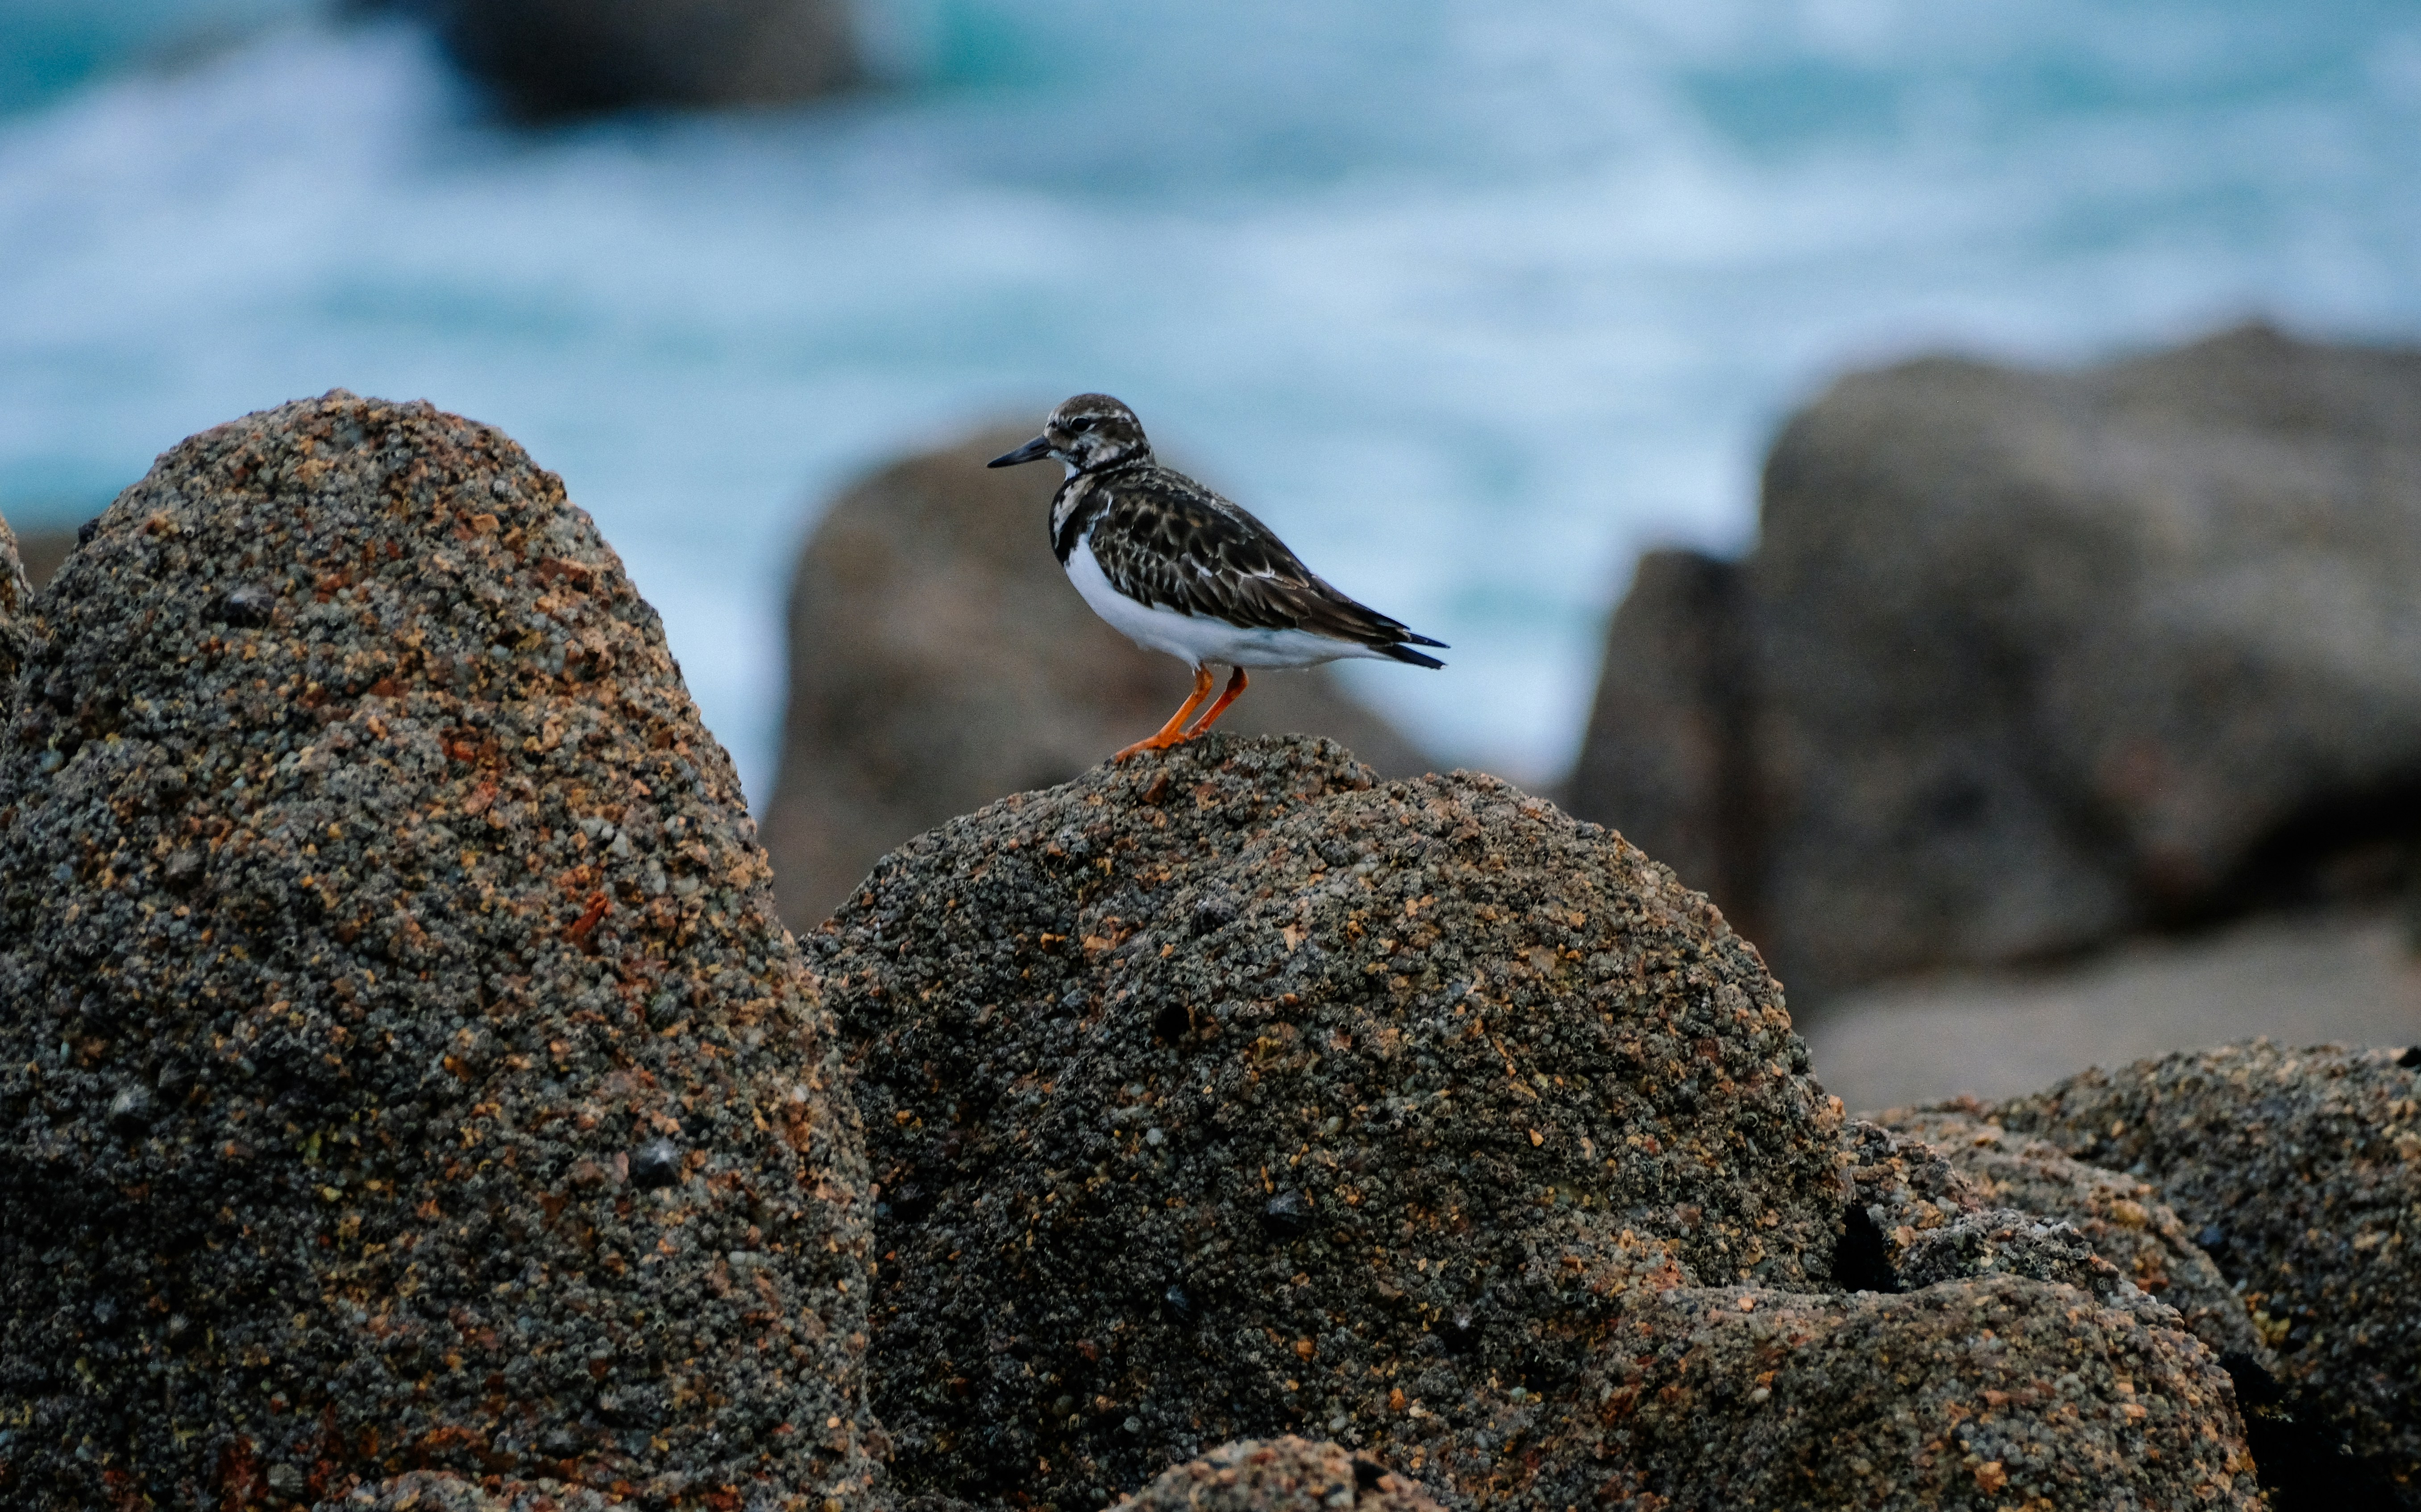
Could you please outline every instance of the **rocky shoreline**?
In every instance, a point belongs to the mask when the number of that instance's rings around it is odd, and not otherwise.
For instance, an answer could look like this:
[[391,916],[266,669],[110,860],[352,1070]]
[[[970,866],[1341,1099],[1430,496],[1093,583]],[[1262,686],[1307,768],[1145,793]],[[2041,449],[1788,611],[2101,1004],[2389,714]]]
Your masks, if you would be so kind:
[[2034,1096],[1852,1119],[1814,1076],[1776,981],[1720,911],[1625,837],[1479,773],[1383,777],[1327,740],[1232,735],[999,800],[900,845],[803,942],[778,923],[771,871],[723,752],[698,723],[654,616],[561,484],[490,427],[336,392],[193,437],[114,504],[39,594],[0,561],[0,643],[15,659],[0,780],[0,1490],[13,1505],[393,1508],[1155,1507],[2228,1506],[2415,1504],[2421,1052],[2232,1046],[2075,1078]]

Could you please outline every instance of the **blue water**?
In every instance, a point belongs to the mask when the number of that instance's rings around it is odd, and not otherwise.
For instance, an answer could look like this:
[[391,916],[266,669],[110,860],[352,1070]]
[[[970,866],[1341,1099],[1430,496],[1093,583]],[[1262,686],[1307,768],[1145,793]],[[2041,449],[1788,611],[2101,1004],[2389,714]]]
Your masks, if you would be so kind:
[[704,710],[762,797],[780,720],[779,599],[815,503],[881,460],[997,415],[1030,420],[1069,391],[1103,387],[1134,402],[1163,445],[1262,513],[1332,580],[1456,647],[1446,673],[1354,666],[1355,685],[1448,757],[1541,778],[1570,760],[1591,685],[1603,618],[1642,546],[1747,542],[1759,454],[1779,418],[1843,367],[1936,344],[2061,362],[2180,336],[2257,312],[2322,335],[2421,335],[2421,10],[2381,3],[2119,0],[1700,0],[1688,6],[1599,0],[1236,0],[1198,8],[1074,0],[878,0],[867,18],[891,90],[792,115],[501,132],[408,26],[336,26],[291,0],[8,0],[0,41],[0,507],[22,526],[80,519],[183,434],[330,385],[436,402],[502,425],[568,479],[659,605]]

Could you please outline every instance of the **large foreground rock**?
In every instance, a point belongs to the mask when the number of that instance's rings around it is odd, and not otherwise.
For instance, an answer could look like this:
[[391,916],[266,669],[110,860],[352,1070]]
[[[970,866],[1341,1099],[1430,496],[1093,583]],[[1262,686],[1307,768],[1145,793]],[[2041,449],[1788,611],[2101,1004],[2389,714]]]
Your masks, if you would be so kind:
[[1651,562],[1614,627],[1598,712],[1572,789],[1576,812],[1618,826],[1757,926],[1780,973],[1803,994],[1918,968],[2038,957],[2245,901],[2308,852],[2400,833],[2421,773],[2421,353],[2314,346],[2254,327],[2173,351],[2062,374],[1935,358],[1845,379],[1788,426],[1767,460],[1760,544],[1732,578],[1721,563]]
[[[1464,773],[1384,784],[1327,741],[1214,738],[955,819],[888,857],[815,943],[844,1030],[880,1184],[872,1381],[903,1491],[958,1495],[985,1505],[1096,1504],[1226,1440],[1302,1431],[1373,1455],[1459,1505],[1729,1505],[1734,1489],[1796,1501],[1793,1466],[1842,1479],[1869,1506],[1997,1505],[2003,1480],[2064,1499],[2088,1484],[2128,1506],[2251,1505],[2228,1386],[2171,1311],[2132,1296],[2067,1225],[1978,1212],[1929,1150],[1895,1164],[1882,1130],[1851,1147],[1756,955],[1703,900],[1623,840],[1490,778]],[[1937,1286],[1900,1299],[1889,1257],[1843,1244],[1853,1202],[1881,1210]]]
[[431,410],[332,395],[226,425],[179,445],[113,505],[39,601],[50,629],[0,752],[0,1397],[10,1505],[278,1505],[340,1496],[423,1468],[483,1481],[510,1505],[515,1487],[554,1480],[666,1506],[854,1503],[871,1483],[880,1440],[861,1394],[866,1267],[863,1151],[814,981],[773,916],[767,874],[726,756],[700,725],[650,610],[562,484],[494,430]]
[[471,74],[496,89],[518,112],[534,117],[578,115],[640,106],[699,107],[780,105],[812,99],[856,82],[859,72],[848,8],[837,0],[405,0],[432,13],[449,51]]
[[2142,1174],[2176,1210],[2253,1312],[2278,1359],[2280,1377],[2319,1412],[2354,1456],[2374,1458],[2421,1500],[2421,1051],[2289,1050],[2260,1040],[2082,1075],[2035,1095],[1971,1111],[2013,1132],[2035,1136],[2096,1165]]
[[[1060,784],[1159,726],[1185,696],[1191,676],[1176,659],[1140,649],[1101,621],[1075,593],[1048,547],[1047,516],[1056,480],[1041,469],[986,470],[983,462],[1026,439],[1031,430],[991,432],[887,468],[833,503],[802,554],[792,585],[789,626],[790,681],[781,769],[765,827],[784,917],[804,932],[836,908],[880,856],[911,836],[1010,793]],[[1219,727],[1247,734],[1296,731],[1339,739],[1391,776],[1426,772],[1429,761],[1382,720],[1351,699],[1325,670],[1261,674]]]

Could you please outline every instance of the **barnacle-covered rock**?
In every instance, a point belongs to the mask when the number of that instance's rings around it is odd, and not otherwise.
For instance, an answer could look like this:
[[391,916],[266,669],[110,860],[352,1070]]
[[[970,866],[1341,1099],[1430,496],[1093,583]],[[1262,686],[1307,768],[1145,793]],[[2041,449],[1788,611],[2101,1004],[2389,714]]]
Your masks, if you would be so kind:
[[1383,784],[1329,741],[1219,737],[992,805],[901,847],[815,940],[830,1000],[844,1027],[881,1189],[873,1383],[903,1489],[1073,1504],[1135,1485],[1225,1441],[1301,1430],[1340,1442],[1460,1495],[1526,1478],[1496,1452],[1507,1424],[1558,1399],[1625,1293],[1700,1283],[1824,1284],[1845,1205],[1838,1104],[1813,1083],[1773,982],[1717,913],[1633,848],[1492,778],[1463,773]]
[[337,394],[252,416],[182,443],[114,504],[39,600],[48,626],[0,756],[0,1400],[14,1505],[274,1504],[325,1500],[413,1470],[581,1484],[668,1505],[855,1501],[876,1474],[877,1432],[863,1402],[864,1161],[815,982],[773,916],[765,866],[726,756],[701,726],[650,609],[562,484],[495,430],[430,409]]
[[1991,1206],[1983,1191],[1929,1145],[1862,1119],[1850,1127],[1848,1142],[1855,1196],[1835,1280],[1857,1290],[1906,1291],[1947,1281],[2002,1274],[2069,1284],[2107,1299],[2119,1293],[2124,1279],[2066,1219]]
[[2063,1222],[2130,1283],[2179,1312],[2188,1327],[2214,1355],[2241,1354],[2269,1369],[2276,1364],[2241,1300],[2154,1186],[2144,1178],[2076,1161],[2049,1142],[2011,1132],[1980,1117],[1982,1104],[1963,1104],[1882,1115],[1894,1132],[1931,1146],[1971,1186],[1982,1202]]
[[1742,1507],[1963,1508],[2058,1507],[2258,1509],[2262,1504],[2228,1379],[2167,1309],[2139,1297],[2106,1302],[2069,1286],[1996,1273],[1893,1295],[1808,1296],[1752,1288],[1693,1288],[1640,1301],[1603,1353],[1594,1389],[1600,1478],[1576,1491],[1626,1512]]
[[2327,1424],[2353,1457],[2372,1460],[2410,1489],[2421,1485],[2421,1050],[2289,1049],[2259,1039],[2081,1074],[2038,1094],[1957,1111],[2048,1142],[2082,1161],[2140,1175],[2153,1185],[2244,1301],[2276,1355],[2280,1380],[2297,1395],[2299,1418]]
[[[1853,1488],[1848,1505],[1993,1505],[1999,1473],[2062,1502],[2183,1508],[2252,1504],[2229,1385],[2170,1312],[2122,1285],[2067,1225],[1989,1207],[1933,1151],[1874,1128],[1849,1138],[1839,1105],[1810,1079],[1774,982],[1716,912],[1629,844],[1492,779],[1465,773],[1383,784],[1327,741],[1212,738],[959,818],[894,852],[815,942],[854,1070],[879,1183],[872,1382],[904,1489],[990,1505],[1098,1503],[1226,1440],[1300,1432],[1371,1455],[1450,1504],[1553,1511],[1629,1497],[1637,1507],[1806,1504],[1805,1466]],[[1979,1479],[1951,1449],[1952,1404],[2012,1457]]]

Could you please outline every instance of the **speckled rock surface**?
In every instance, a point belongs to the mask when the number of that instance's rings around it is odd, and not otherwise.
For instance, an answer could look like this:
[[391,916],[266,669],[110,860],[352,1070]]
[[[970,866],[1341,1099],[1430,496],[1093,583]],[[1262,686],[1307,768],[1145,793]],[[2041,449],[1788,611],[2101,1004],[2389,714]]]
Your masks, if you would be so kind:
[[2229,1284],[2151,1182],[2074,1160],[2048,1142],[2011,1132],[1982,1118],[1980,1103],[1883,1115],[1890,1129],[1937,1149],[1986,1203],[2063,1221],[2072,1225],[2087,1246],[2131,1283],[2179,1311],[2191,1330],[2214,1355],[2240,1351],[2272,1371],[2277,1364]]
[[1516,1492],[1528,1473],[1497,1452],[1507,1423],[1558,1403],[1623,1294],[1703,1281],[1819,1286],[1828,1274],[1844,1204],[1837,1104],[1812,1083],[1771,978],[1714,912],[1633,848],[1491,777],[1459,774],[1383,784],[1328,741],[1221,737],[993,805],[903,846],[815,939],[829,1000],[844,1026],[882,1192],[872,1377],[901,1488],[1095,1505],[1224,1441],[1302,1429],[1368,1452],[1446,1490]]
[[1171,1468],[1142,1492],[1120,1498],[1115,1506],[1138,1512],[1434,1512],[1438,1504],[1414,1482],[1394,1473],[1377,1459],[1329,1442],[1309,1442],[1289,1435],[1268,1441],[1244,1441],[1221,1446],[1197,1459]]
[[0,1373],[12,1506],[101,1506],[115,1497],[231,1506],[317,1501],[415,1468],[586,1485],[664,1505],[857,1501],[880,1442],[863,1395],[864,1158],[812,976],[773,918],[766,871],[726,756],[702,728],[649,610],[586,514],[502,434],[430,409],[335,395],[252,416],[180,444],[117,501],[39,600],[50,628],[0,755]]
[[412,1472],[378,1483],[359,1485],[344,1495],[320,1504],[320,1512],[598,1512],[623,1504],[592,1489],[545,1480],[534,1483],[474,1481],[447,1473]]
[[2073,1226],[2061,1220],[1991,1205],[1981,1191],[1929,1145],[1864,1120],[1851,1124],[1848,1141],[1858,1211],[1835,1280],[1857,1290],[1909,1291],[1949,1281],[2001,1274],[2064,1283],[2109,1299],[2120,1291],[2122,1278],[2115,1268],[2098,1256]]
[[1691,1288],[1640,1301],[1609,1345],[1601,1381],[1598,1479],[1566,1499],[1643,1512],[1703,1508],[2259,1508],[2228,1379],[2164,1308],[2139,1298],[2113,1304],[2069,1286],[2003,1274],[1897,1295],[1805,1296],[1749,1288]]
[[2238,1285],[2280,1363],[2280,1378],[2331,1417],[2354,1455],[2382,1457],[2409,1489],[2421,1480],[2421,1054],[2410,1050],[2290,1049],[2257,1040],[2079,1075],[2041,1093],[1983,1107],[1982,1115],[2009,1130],[2043,1138],[2087,1163],[2141,1174],[2159,1190],[2230,1283]]
[[13,706],[17,675],[31,648],[35,629],[30,612],[32,589],[19,553],[18,543],[6,520],[0,518],[0,718],[5,718]]

